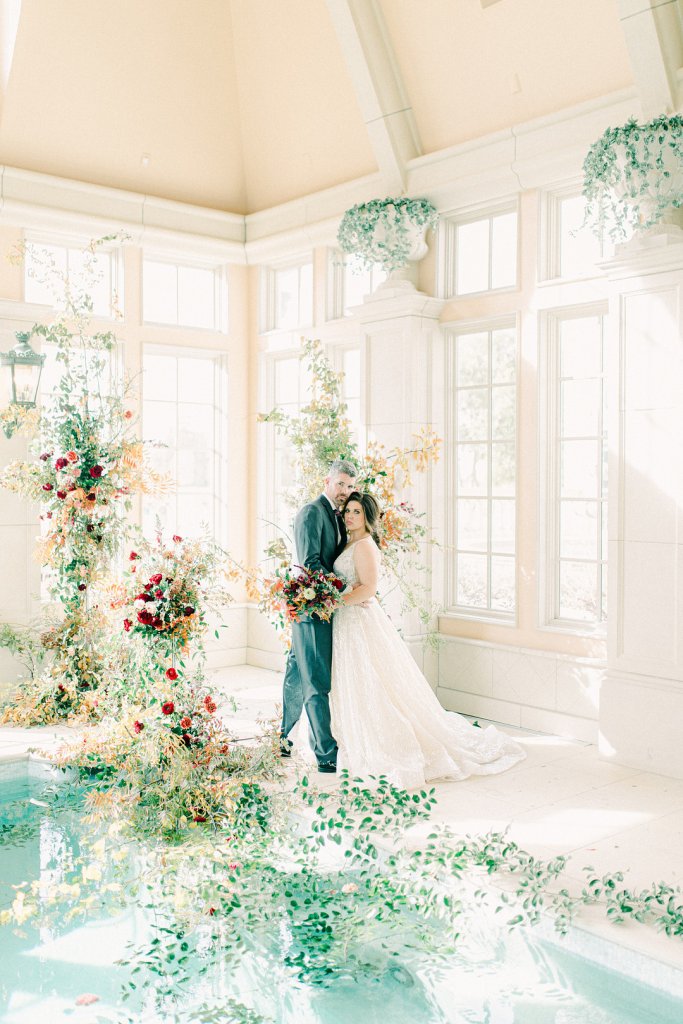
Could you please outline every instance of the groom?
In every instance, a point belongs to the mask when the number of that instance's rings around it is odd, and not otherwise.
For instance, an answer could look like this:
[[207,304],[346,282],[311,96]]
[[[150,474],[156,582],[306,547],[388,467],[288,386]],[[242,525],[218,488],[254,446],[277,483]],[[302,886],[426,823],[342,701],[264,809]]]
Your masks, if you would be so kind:
[[[332,623],[314,616],[292,625],[292,643],[283,684],[283,715],[281,731],[280,752],[283,757],[290,757],[292,744],[288,737],[305,707],[310,727],[312,744],[320,772],[331,773],[336,771],[337,745],[331,733],[329,698],[331,683],[332,639]],[[335,559],[346,544],[346,532],[340,509],[354,488],[357,471],[352,462],[339,459],[331,464],[323,493],[314,501],[304,506],[295,517],[294,530],[297,564],[313,571],[332,572]]]

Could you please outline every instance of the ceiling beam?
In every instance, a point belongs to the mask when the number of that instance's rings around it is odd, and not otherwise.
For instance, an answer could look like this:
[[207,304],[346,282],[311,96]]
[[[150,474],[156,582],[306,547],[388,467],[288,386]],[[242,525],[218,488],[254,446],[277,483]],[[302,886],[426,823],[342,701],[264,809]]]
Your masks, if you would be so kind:
[[402,193],[406,188],[408,162],[422,154],[416,123],[408,99],[378,0],[325,0],[351,80],[382,179],[387,190]]
[[619,13],[636,85],[640,97],[644,117],[648,120],[662,113],[672,113],[679,107],[678,72],[683,65],[683,14],[679,0],[619,0]]

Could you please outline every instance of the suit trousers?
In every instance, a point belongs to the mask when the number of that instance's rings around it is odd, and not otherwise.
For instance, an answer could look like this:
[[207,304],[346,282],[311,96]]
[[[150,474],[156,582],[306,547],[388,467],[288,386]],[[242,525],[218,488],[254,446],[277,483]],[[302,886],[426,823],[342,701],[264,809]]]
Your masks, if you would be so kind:
[[316,618],[312,618],[292,624],[292,644],[288,659],[283,685],[283,705],[282,736],[287,737],[298,721],[305,706],[310,728],[313,749],[318,763],[336,763],[337,745],[331,733],[329,696],[331,684],[332,642],[332,623]]

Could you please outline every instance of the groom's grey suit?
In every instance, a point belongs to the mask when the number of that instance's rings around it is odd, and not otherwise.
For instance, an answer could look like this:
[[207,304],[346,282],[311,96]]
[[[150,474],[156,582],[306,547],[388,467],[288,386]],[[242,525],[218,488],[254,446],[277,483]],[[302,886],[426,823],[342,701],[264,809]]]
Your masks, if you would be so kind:
[[[332,643],[332,623],[314,617],[292,625],[292,643],[283,684],[283,716],[281,734],[285,739],[299,719],[305,705],[310,726],[312,743],[318,764],[335,764],[337,755],[337,745],[331,733],[329,698],[331,681]],[[335,515],[332,505],[324,494],[304,507],[297,514],[294,525],[295,548],[298,564],[310,570],[322,570],[327,573],[332,572],[334,561],[346,542],[346,533],[342,517]]]

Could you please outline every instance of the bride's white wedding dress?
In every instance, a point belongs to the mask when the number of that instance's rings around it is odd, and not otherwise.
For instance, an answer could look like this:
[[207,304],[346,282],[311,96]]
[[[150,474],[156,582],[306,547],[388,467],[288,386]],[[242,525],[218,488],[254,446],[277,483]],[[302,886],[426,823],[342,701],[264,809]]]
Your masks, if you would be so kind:
[[[399,634],[376,599],[372,599],[368,607],[352,606],[340,608],[333,616],[332,681],[330,699],[332,732],[338,744],[337,770],[347,769],[352,776],[386,775],[393,784],[403,788],[421,787],[428,779],[447,778],[461,780],[471,775],[499,773],[511,767],[526,756],[524,750],[513,740],[491,726],[485,729],[473,726],[462,716],[444,709],[416,664]],[[354,559],[356,543],[368,543],[364,539],[347,547],[335,561],[334,572],[353,586],[359,582]]]

